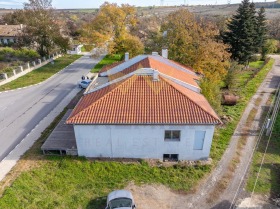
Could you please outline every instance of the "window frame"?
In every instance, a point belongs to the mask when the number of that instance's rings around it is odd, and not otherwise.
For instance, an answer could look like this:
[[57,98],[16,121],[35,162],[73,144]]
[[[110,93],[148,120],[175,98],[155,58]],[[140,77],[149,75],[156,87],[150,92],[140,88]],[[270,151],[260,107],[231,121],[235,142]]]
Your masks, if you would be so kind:
[[[163,161],[175,162],[179,161],[179,154],[166,154],[167,153],[163,154]],[[168,155],[168,157],[166,156]]]
[[[181,141],[181,130],[165,130],[164,135],[164,141],[171,142],[176,142]],[[174,136],[173,132],[179,132],[179,138],[174,138]],[[170,132],[170,136],[172,136],[170,138],[166,138],[166,133],[169,132]]]

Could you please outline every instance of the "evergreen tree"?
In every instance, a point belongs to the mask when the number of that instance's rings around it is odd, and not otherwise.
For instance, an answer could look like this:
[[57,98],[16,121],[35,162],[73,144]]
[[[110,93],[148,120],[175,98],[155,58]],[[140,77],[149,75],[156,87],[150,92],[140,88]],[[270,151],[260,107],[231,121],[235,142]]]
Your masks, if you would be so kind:
[[243,0],[238,9],[236,14],[232,17],[231,21],[227,25],[228,30],[223,35],[223,42],[231,46],[229,50],[232,54],[232,58],[237,61],[241,64],[247,64],[251,56],[255,53],[256,49],[256,44],[254,39],[256,38],[256,28],[255,7],[247,0]]
[[258,11],[257,22],[257,45],[262,56],[263,61],[264,60],[267,52],[265,45],[267,38],[267,30],[265,14],[265,10],[263,7]]

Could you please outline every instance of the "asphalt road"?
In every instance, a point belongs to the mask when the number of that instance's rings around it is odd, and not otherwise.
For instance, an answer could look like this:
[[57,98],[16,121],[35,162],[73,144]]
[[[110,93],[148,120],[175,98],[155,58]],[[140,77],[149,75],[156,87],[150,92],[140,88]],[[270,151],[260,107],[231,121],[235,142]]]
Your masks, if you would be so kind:
[[0,93],[0,162],[34,129],[39,122],[49,114],[61,101],[61,100],[75,88],[78,88],[77,83],[81,78],[82,75],[86,75],[96,63],[97,64],[101,58],[97,59],[92,59],[88,56],[84,56],[76,61],[59,73],[41,84],[13,91],[5,92]]

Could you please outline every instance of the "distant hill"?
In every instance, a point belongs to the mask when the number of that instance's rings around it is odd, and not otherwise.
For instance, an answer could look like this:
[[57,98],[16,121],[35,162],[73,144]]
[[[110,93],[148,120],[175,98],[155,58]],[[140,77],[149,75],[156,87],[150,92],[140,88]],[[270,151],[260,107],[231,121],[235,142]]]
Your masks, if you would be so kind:
[[[190,11],[196,14],[199,14],[205,16],[230,16],[235,13],[236,9],[237,9],[239,4],[227,4],[225,5],[206,5],[188,6],[184,5],[180,6],[171,6],[155,7],[149,6],[151,7],[137,7],[138,13],[139,16],[143,16],[156,15],[163,16],[168,14],[181,8],[186,8]],[[255,3],[257,9],[258,8],[262,7],[266,8],[266,15],[268,19],[272,19],[276,16],[280,15],[280,0],[278,0],[278,4],[275,0],[275,2],[269,2]],[[81,15],[92,14],[90,13],[96,14],[98,10],[97,8],[94,8],[90,9],[59,9],[55,11],[62,13],[75,14]],[[6,13],[12,12],[13,10],[4,9],[0,9],[0,16]]]

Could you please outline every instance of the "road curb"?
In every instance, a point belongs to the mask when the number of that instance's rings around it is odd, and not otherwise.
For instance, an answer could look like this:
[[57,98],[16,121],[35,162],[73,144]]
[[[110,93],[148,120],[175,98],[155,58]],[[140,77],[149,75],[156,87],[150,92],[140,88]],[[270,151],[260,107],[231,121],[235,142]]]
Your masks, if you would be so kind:
[[67,68],[77,61],[84,57],[85,56],[87,55],[85,55],[81,57],[68,65],[62,69],[58,72],[54,74],[50,77],[43,81],[36,84],[34,84],[27,86],[15,89],[4,91],[0,91],[0,94],[5,93],[7,93],[20,90],[36,86],[44,83],[45,82],[46,82],[54,77],[58,74],[62,72]]

